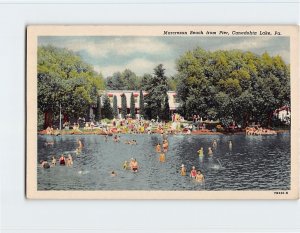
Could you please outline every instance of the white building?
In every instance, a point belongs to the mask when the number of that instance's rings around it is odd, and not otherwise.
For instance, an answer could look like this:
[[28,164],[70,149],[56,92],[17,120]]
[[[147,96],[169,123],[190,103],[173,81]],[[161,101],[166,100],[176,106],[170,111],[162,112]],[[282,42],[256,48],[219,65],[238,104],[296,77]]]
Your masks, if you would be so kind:
[[[112,108],[113,106],[113,99],[115,95],[117,99],[117,103],[119,114],[121,111],[121,107],[122,109],[121,103],[121,99],[122,95],[126,95],[127,107],[127,112],[129,115],[130,111],[130,104],[131,94],[133,94],[135,103],[135,108],[137,116],[138,116],[140,107],[139,105],[140,99],[140,91],[138,90],[107,90],[100,93],[103,95],[101,96],[106,95],[109,97]],[[171,114],[176,111],[179,106],[179,104],[176,99],[176,92],[174,91],[168,91],[167,94],[168,94],[169,104]],[[148,93],[144,91],[143,90],[143,94],[145,97]]]

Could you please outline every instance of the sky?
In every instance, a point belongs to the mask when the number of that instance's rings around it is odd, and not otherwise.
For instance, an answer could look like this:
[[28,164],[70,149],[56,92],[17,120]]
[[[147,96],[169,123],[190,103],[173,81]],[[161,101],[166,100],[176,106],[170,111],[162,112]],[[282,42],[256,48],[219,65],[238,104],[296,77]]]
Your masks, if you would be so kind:
[[166,71],[167,76],[176,74],[176,60],[187,51],[200,47],[206,50],[214,51],[217,50],[227,50],[238,49],[244,51],[250,51],[259,55],[267,51],[271,56],[280,55],[286,63],[290,63],[290,57],[289,48],[290,46],[288,37],[201,37],[197,36],[193,37],[134,37],[120,36],[116,37],[104,36],[43,36],[38,38],[38,45],[50,45],[71,50],[80,55],[84,61],[94,66],[94,70],[101,73],[105,78],[112,75],[114,72],[123,71],[128,68],[140,76],[146,73],[152,74],[155,67],[159,64],[163,64]]

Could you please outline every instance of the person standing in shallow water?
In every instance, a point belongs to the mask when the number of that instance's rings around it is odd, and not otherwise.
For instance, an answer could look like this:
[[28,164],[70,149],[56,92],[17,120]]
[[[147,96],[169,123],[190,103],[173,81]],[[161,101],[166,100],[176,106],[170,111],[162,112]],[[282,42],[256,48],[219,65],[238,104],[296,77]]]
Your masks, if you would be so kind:
[[203,147],[201,147],[200,150],[197,151],[200,157],[203,156]]
[[157,144],[156,148],[156,152],[159,153],[161,152],[161,148],[160,144]]
[[191,171],[190,174],[191,179],[192,178],[196,178],[197,172],[195,168],[195,166],[193,166]]
[[211,147],[209,147],[208,150],[208,155],[211,156],[213,155],[213,152]]
[[186,176],[186,168],[184,164],[183,165],[182,163],[180,172],[181,176]]
[[232,150],[232,142],[233,141],[229,140],[229,149]]
[[195,178],[197,182],[203,182],[204,180],[204,176],[199,169],[197,172],[196,178]]
[[159,159],[160,162],[165,162],[165,153],[161,153]]

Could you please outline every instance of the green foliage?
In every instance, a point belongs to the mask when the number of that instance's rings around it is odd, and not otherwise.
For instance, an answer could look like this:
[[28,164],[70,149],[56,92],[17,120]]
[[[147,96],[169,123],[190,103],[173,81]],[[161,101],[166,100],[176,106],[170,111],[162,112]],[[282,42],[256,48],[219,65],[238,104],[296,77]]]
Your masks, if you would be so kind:
[[97,99],[97,106],[95,114],[95,119],[96,121],[100,121],[102,117],[101,110],[102,106],[101,105],[101,98],[98,94]]
[[135,102],[133,93],[131,94],[130,103],[130,112],[131,118],[135,119],[136,116],[135,111]]
[[117,102],[117,98],[115,95],[113,98],[113,114],[115,118],[118,118],[118,109]]
[[178,80],[177,91],[181,106],[181,112],[185,117],[189,117],[194,114],[198,114],[204,118],[216,120],[221,120],[224,125],[228,125],[234,121],[239,124],[245,125],[251,121],[255,121],[265,125],[270,124],[270,118],[274,110],[284,105],[290,105],[290,75],[289,66],[284,63],[280,56],[271,57],[267,52],[260,56],[254,54],[250,52],[243,52],[238,50],[209,52],[199,48],[182,55],[177,61],[177,68],[178,72],[175,78]]
[[124,119],[127,117],[127,103],[126,96],[124,93],[121,97],[121,114]]
[[102,112],[103,118],[112,119],[113,117],[113,110],[111,106],[110,101],[107,95],[104,95],[103,98],[103,107]]
[[144,97],[143,92],[144,91],[140,90],[140,94],[139,97],[140,95],[139,104],[140,107],[139,112],[140,116],[144,116],[145,115],[144,104]]
[[161,118],[164,120],[169,121],[171,118],[170,112],[169,101],[168,95],[167,94],[164,100],[164,102],[162,114]]
[[117,72],[115,73],[111,76],[107,77],[106,83],[107,87],[107,89],[114,90],[138,90],[140,85],[140,80],[136,75],[135,73],[128,69],[126,69],[121,73],[122,72]]
[[97,99],[97,90],[104,89],[104,84],[102,76],[96,73],[91,66],[82,61],[82,59],[74,53],[66,49],[63,49],[50,46],[43,46],[38,47],[37,66],[38,109],[44,113],[50,112],[56,115],[59,113],[59,105],[61,104],[63,114],[69,117],[76,117],[85,115],[90,104],[96,104]]
[[145,105],[145,111],[147,118],[152,119],[154,119],[158,117],[162,117],[162,105],[167,95],[168,87],[168,83],[167,78],[165,75],[165,69],[164,69],[162,64],[159,64],[158,66],[154,68],[154,75],[152,76],[148,76],[144,88],[148,93],[148,94],[145,98],[146,107]]

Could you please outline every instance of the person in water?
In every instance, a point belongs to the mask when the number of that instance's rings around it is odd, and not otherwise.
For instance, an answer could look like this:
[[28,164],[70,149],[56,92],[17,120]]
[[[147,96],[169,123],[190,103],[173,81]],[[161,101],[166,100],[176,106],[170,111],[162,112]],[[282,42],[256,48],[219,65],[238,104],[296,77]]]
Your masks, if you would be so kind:
[[131,168],[133,172],[137,172],[139,167],[138,168],[138,163],[136,159],[135,158],[132,162],[132,164]]
[[60,158],[59,159],[59,164],[63,166],[66,164],[65,158],[63,154],[62,154]]
[[159,153],[161,152],[161,148],[160,144],[157,144],[156,148],[156,152]]
[[129,167],[128,161],[124,161],[123,165],[123,169],[127,170]]
[[116,172],[114,171],[111,172],[111,177],[113,177],[117,176]]
[[161,162],[165,162],[165,153],[161,153],[159,157],[159,161]]
[[168,142],[169,141],[165,140],[163,142],[163,151],[166,152],[167,152],[168,148]]
[[77,149],[81,150],[83,147],[83,142],[82,144],[81,140],[78,139],[77,143],[78,145]]
[[212,145],[214,148],[217,147],[217,143],[216,139],[214,139]]
[[193,166],[191,171],[190,172],[190,177],[192,178],[196,178],[197,172],[195,168],[195,166]]
[[199,155],[199,156],[203,156],[203,147],[202,147],[197,151]]
[[50,166],[48,162],[44,160],[42,160],[40,161],[41,165],[42,168],[46,169],[50,168]]
[[232,147],[232,142],[233,141],[229,140],[229,148],[231,151]]
[[52,160],[51,165],[52,167],[56,166],[56,162],[57,162],[55,157],[53,156],[52,155]]
[[199,169],[197,172],[197,174],[195,178],[197,182],[203,182],[204,180],[204,176]]
[[186,168],[184,164],[183,165],[182,163],[180,172],[181,176],[186,176]]
[[70,162],[70,165],[73,165],[73,159],[71,155],[72,154],[68,154],[68,158]]
[[213,154],[213,152],[211,147],[209,147],[208,150],[208,155],[212,156]]

